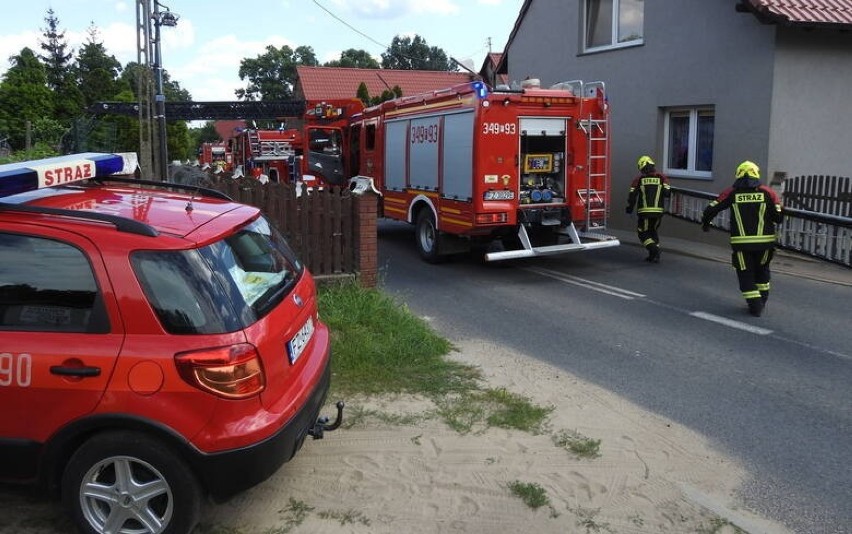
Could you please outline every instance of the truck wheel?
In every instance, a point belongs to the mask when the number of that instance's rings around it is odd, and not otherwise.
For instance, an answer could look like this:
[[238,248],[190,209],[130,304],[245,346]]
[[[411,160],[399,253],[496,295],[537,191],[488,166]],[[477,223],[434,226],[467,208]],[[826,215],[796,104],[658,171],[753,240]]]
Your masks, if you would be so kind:
[[438,263],[442,257],[439,254],[440,234],[437,229],[434,217],[430,209],[422,209],[417,216],[415,231],[415,240],[417,249],[422,259],[430,263]]
[[151,534],[187,534],[195,527],[200,513],[201,491],[193,473],[175,452],[161,442],[139,432],[110,432],[97,435],[82,445],[70,458],[62,477],[62,500],[81,532],[93,534],[118,533]]

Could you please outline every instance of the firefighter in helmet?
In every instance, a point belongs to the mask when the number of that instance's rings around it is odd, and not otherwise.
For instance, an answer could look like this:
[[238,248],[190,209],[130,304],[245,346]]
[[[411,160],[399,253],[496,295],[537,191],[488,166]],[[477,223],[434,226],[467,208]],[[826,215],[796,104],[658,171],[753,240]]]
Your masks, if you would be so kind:
[[658,232],[664,211],[664,199],[670,197],[670,185],[668,179],[662,174],[657,172],[654,161],[647,155],[643,155],[638,159],[637,166],[640,173],[631,183],[627,200],[626,214],[631,214],[636,206],[637,216],[637,232],[639,240],[649,253],[645,261],[659,263],[661,254]]
[[752,315],[760,316],[768,299],[770,287],[770,263],[773,257],[775,241],[775,228],[782,220],[781,204],[775,192],[765,185],[761,185],[759,167],[751,161],[745,161],[736,168],[734,184],[725,190],[704,209],[702,220],[702,229],[708,232],[711,221],[722,211],[730,208],[730,242],[732,249],[732,262],[737,274],[740,290]]

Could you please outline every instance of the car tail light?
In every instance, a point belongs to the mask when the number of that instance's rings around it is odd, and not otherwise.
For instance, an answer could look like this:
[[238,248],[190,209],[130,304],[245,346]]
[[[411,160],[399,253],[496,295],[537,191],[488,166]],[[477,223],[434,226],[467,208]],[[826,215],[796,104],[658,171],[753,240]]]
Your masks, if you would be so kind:
[[259,394],[265,387],[265,376],[259,353],[253,345],[244,343],[230,346],[178,353],[175,357],[177,368],[182,378],[192,386],[228,399],[240,399]]

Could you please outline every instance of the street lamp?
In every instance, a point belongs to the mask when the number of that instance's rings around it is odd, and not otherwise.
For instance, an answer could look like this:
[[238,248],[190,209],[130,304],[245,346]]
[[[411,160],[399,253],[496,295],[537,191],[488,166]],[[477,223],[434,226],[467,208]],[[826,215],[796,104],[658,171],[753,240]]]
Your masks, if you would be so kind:
[[[157,77],[156,81],[155,114],[158,123],[159,151],[159,180],[168,180],[167,135],[166,131],[165,98],[163,84],[163,66],[161,50],[161,39],[160,30],[161,26],[175,27],[179,18],[177,14],[171,12],[168,7],[154,0],[154,9],[151,16],[155,29],[153,41],[155,55],[155,66]],[[162,12],[160,8],[166,9]]]

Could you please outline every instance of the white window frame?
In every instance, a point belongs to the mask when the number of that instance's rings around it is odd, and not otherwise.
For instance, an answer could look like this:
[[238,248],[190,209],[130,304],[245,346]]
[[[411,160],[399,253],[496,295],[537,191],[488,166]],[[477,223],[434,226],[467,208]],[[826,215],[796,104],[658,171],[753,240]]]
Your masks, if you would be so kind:
[[[668,108],[664,110],[663,157],[664,164],[663,169],[664,174],[675,177],[709,180],[713,178],[713,171],[696,170],[697,159],[698,125],[699,113],[712,112],[714,119],[714,127],[713,134],[715,151],[715,107],[704,105],[706,106]],[[688,113],[689,119],[687,169],[669,168],[670,154],[670,131],[671,117],[673,113],[679,114]]]
[[588,30],[589,3],[596,0],[583,0],[582,7],[583,15],[581,20],[582,24],[582,48],[584,52],[595,52],[636,46],[644,44],[644,21],[643,19],[642,37],[624,42],[618,42],[618,34],[620,19],[620,4],[622,0],[612,0],[612,18],[611,39],[609,44],[590,47],[588,44],[589,39]]

